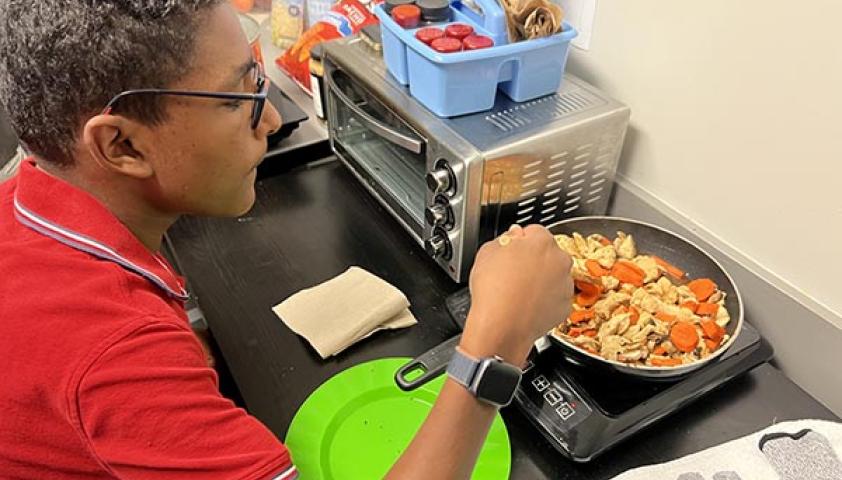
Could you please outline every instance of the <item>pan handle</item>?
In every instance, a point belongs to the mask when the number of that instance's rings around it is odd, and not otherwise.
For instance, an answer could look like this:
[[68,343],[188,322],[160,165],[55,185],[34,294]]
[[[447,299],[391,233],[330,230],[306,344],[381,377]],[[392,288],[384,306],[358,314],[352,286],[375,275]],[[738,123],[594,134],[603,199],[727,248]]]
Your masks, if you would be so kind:
[[[427,383],[437,377],[445,371],[447,366],[450,361],[461,338],[461,335],[457,335],[448,340],[441,343],[401,367],[395,374],[395,381],[399,387],[404,391],[411,391]],[[421,369],[422,375],[411,380],[407,379],[407,374]]]

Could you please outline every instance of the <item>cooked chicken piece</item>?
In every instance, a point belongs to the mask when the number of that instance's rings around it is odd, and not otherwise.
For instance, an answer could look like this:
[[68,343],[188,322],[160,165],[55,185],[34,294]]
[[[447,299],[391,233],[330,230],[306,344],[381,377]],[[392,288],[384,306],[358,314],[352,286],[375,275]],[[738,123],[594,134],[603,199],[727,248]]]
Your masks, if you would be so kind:
[[678,321],[683,321],[691,323],[697,323],[701,318],[694,314],[690,309],[686,308],[678,308],[678,312],[676,313],[676,317]]
[[569,236],[563,234],[559,234],[554,236],[556,242],[560,249],[561,249],[573,257],[581,257],[582,255],[579,251],[573,239]]
[[633,262],[643,270],[645,275],[644,279],[644,283],[649,283],[658,279],[661,275],[661,271],[653,257],[640,255],[634,258]]
[[662,303],[660,311],[672,316],[678,316],[681,310],[679,306],[672,304]]
[[573,232],[573,240],[575,244],[577,249],[583,257],[587,257],[591,252],[591,250],[586,239],[582,235],[577,232]]
[[687,302],[698,302],[695,295],[686,285],[682,285],[677,288],[678,301],[677,303],[681,304]]
[[720,290],[718,290],[712,294],[706,301],[710,303],[717,303],[725,299],[725,293]]
[[614,242],[614,245],[620,258],[632,260],[637,256],[637,249],[633,237],[620,231],[621,232],[617,232],[617,237]]
[[662,306],[662,302],[655,296],[651,294],[642,288],[635,291],[631,298],[631,304],[644,311],[655,313],[661,310]]
[[620,286],[620,282],[617,278],[610,275],[605,275],[599,278],[605,291],[615,290]]
[[718,325],[724,328],[730,321],[730,316],[726,308],[719,308],[717,312],[715,320]]
[[597,234],[592,234],[587,237],[586,240],[590,251],[593,252],[603,247],[601,240],[601,236]]
[[616,251],[613,246],[603,246],[599,245],[588,257],[590,259],[596,260],[602,267],[609,268],[613,267],[617,257]]
[[612,317],[601,325],[597,334],[597,338],[601,341],[606,337],[612,335],[622,335],[630,328],[630,314],[626,313]]
[[677,304],[679,295],[677,288],[667,277],[662,276],[657,282],[660,287],[662,291],[661,299],[666,303],[673,304]]
[[671,328],[670,324],[652,317],[653,327],[653,333],[654,333],[660,336],[666,337],[670,334]]
[[638,289],[635,285],[627,283],[623,283],[622,285],[621,283],[620,291],[629,295],[633,295],[636,290]]
[[648,356],[648,351],[642,348],[637,349],[625,352],[618,355],[618,360],[624,362],[636,362],[640,361],[644,359]]
[[678,294],[677,289],[667,277],[661,277],[657,282],[646,284],[644,287],[647,293],[656,297],[660,300],[667,304],[675,304],[678,299]]
[[673,344],[668,340],[666,340],[661,343],[661,346],[664,348],[668,355],[672,355],[673,353],[677,352],[677,350]]
[[586,260],[582,258],[573,257],[573,264],[571,268],[571,275],[574,280],[584,281],[590,283],[596,283],[596,281],[589,273],[585,264]]
[[619,306],[628,302],[631,298],[628,294],[611,291],[602,299],[596,302],[594,309],[596,316],[601,317],[604,319],[610,317],[611,313]]
[[599,345],[598,341],[594,338],[585,335],[581,335],[573,338],[568,337],[573,344],[584,347],[590,348],[594,350],[599,351]]
[[600,354],[605,358],[611,360],[618,360],[618,355],[623,352],[624,348],[628,343],[626,339],[617,335],[609,335],[602,340],[600,347]]
[[623,336],[628,339],[632,342],[637,343],[642,343],[646,342],[650,334],[654,333],[654,326],[650,324],[641,326],[640,321],[636,325],[632,325],[625,333]]

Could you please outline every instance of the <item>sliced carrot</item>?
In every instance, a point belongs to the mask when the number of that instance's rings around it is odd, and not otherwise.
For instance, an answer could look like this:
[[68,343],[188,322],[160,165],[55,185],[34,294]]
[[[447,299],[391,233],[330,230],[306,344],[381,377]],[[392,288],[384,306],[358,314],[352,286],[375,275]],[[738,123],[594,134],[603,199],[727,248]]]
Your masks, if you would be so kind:
[[598,301],[600,295],[592,295],[590,296],[582,294],[577,294],[575,300],[575,301],[578,306],[586,308],[591,307]]
[[635,306],[631,306],[629,309],[631,316],[630,320],[630,324],[633,325],[637,324],[638,321],[640,317],[640,313],[639,312]]
[[598,295],[602,293],[602,286],[598,285],[588,282],[576,280],[574,283],[576,288],[577,289],[584,294],[589,296],[592,295]]
[[714,303],[703,303],[705,302],[699,304],[696,313],[700,315],[704,315],[715,316],[719,309],[719,305]]
[[631,270],[641,277],[645,277],[645,273],[643,269],[633,262],[626,260],[620,260],[619,262],[622,266],[627,268]]
[[699,322],[705,337],[718,342],[722,340],[726,333],[725,329],[716,323],[715,320],[710,319],[706,319]]
[[670,339],[675,347],[679,350],[685,352],[690,352],[694,350],[698,344],[699,340],[699,337],[695,327],[690,323],[683,321],[679,321],[674,324],[670,333]]
[[612,242],[608,239],[604,237],[600,237],[599,241],[603,246],[607,246],[612,245]]
[[587,310],[577,310],[570,313],[569,319],[570,324],[576,324],[581,323],[594,318],[594,311],[589,309]]
[[715,282],[707,278],[703,278],[690,281],[687,286],[696,297],[699,302],[705,302],[718,288]]
[[610,316],[614,316],[624,314],[629,312],[629,308],[624,305],[621,305],[615,309]]
[[583,345],[582,349],[590,353],[595,355],[599,355],[599,352],[594,349],[590,347],[584,347]]
[[578,305],[585,307],[589,307],[595,304],[599,298],[602,292],[602,287],[589,282],[579,281],[574,281],[576,288],[580,291],[575,300]]
[[656,318],[665,322],[671,323],[676,321],[676,315],[673,315],[662,311],[658,311],[655,316]]
[[704,339],[704,341],[710,352],[714,351],[719,347],[720,341],[718,341],[710,339]]
[[567,334],[567,335],[572,337],[576,337],[582,334],[582,332],[587,328],[585,327],[572,327],[568,329]]
[[602,266],[599,262],[595,260],[590,259],[585,262],[586,267],[591,276],[599,277],[610,274],[610,270]]
[[617,261],[611,271],[611,275],[615,277],[622,282],[631,284],[639,287],[644,285],[645,273],[636,265],[631,262],[625,261]]
[[683,361],[679,358],[666,358],[652,357],[650,361],[653,366],[657,366],[661,367],[682,365]]
[[589,337],[596,337],[597,334],[597,330],[595,329],[590,329],[583,331],[582,334]]
[[686,308],[690,310],[694,313],[697,313],[697,310],[699,306],[699,304],[695,302],[691,301],[689,301],[682,303],[679,308]]
[[659,344],[652,352],[653,355],[662,356],[667,354],[666,348],[664,346],[660,345]]
[[671,276],[678,279],[684,278],[686,276],[686,272],[661,258],[657,256],[653,256],[653,258],[657,264],[661,267]]

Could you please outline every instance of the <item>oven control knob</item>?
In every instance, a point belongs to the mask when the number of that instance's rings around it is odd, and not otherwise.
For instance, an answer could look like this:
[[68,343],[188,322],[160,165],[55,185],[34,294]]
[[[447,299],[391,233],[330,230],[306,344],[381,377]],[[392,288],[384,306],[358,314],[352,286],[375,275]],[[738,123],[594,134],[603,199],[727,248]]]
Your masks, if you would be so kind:
[[426,249],[428,254],[435,258],[437,258],[445,255],[449,248],[449,241],[447,238],[446,234],[440,233],[435,233],[426,243]]
[[438,168],[427,174],[426,181],[429,189],[434,193],[439,193],[444,192],[450,189],[452,185],[452,178],[448,169],[444,168]]
[[426,219],[429,224],[435,226],[442,225],[446,223],[448,219],[448,206],[438,203],[426,208],[425,215]]

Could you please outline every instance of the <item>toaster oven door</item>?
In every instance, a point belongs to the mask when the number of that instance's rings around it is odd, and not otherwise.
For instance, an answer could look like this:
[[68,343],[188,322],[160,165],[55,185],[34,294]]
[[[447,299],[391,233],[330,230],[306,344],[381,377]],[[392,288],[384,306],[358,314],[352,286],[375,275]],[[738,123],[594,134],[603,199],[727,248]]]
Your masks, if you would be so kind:
[[426,204],[426,153],[427,141],[416,131],[339,66],[331,64],[325,73],[328,90],[328,113],[330,120],[330,136],[332,148],[340,158],[362,182],[416,239],[419,243],[423,243],[424,227],[424,211]]

